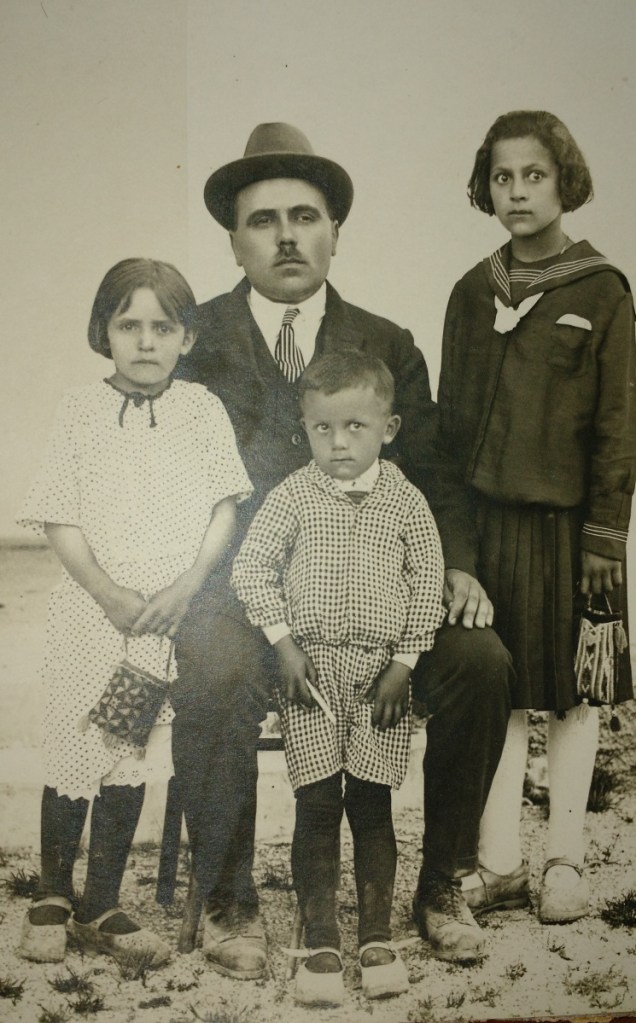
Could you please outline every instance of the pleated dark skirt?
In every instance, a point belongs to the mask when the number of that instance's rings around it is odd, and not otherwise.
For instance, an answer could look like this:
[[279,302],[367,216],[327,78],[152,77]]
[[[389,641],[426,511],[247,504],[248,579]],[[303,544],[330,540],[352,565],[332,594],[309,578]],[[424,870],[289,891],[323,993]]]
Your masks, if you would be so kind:
[[[503,505],[478,495],[478,527],[480,546],[479,577],[495,607],[494,628],[511,653],[517,676],[517,686],[513,698],[513,708],[565,711],[578,704],[574,671],[576,612],[582,608],[581,594],[577,597],[580,572],[580,536],[584,513],[577,509],[555,509],[539,505],[521,506]],[[621,656],[617,703],[633,698],[629,645]],[[623,566],[623,585],[609,595],[613,609],[622,611],[624,624],[627,632],[627,586]]]

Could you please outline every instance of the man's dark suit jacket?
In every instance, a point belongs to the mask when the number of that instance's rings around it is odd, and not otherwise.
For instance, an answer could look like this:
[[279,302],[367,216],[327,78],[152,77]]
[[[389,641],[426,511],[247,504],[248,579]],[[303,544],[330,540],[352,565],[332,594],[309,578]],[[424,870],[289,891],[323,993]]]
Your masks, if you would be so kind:
[[[233,291],[200,305],[198,338],[191,352],[180,361],[178,376],[203,384],[222,400],[235,430],[239,450],[255,490],[253,497],[239,506],[239,522],[234,546],[236,550],[252,517],[269,490],[311,458],[310,448],[299,420],[296,386],[288,383],[281,374],[252,315],[247,300],[250,284],[244,278]],[[435,450],[436,407],[432,400],[426,364],[410,333],[387,320],[343,301],[327,282],[326,312],[316,340],[316,355],[346,346],[365,350],[383,359],[395,377],[396,393],[395,411],[403,418],[399,435],[382,455],[396,461],[408,477],[427,494],[427,480]]]

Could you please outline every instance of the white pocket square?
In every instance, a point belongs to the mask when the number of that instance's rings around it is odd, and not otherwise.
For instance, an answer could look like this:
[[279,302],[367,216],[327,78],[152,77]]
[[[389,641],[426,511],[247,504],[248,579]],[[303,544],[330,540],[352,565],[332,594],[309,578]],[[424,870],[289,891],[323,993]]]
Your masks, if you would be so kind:
[[589,320],[586,319],[575,314],[567,313],[560,317],[556,322],[558,324],[568,325],[591,331],[592,329],[592,325]]

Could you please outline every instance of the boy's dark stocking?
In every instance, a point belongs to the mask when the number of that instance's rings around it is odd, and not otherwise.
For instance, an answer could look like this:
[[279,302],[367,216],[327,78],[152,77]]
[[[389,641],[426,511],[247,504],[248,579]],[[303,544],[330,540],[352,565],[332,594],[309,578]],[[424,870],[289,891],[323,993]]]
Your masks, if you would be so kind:
[[[56,789],[44,786],[41,808],[41,872],[39,885],[34,900],[34,904],[53,895],[62,896],[73,902],[73,870],[88,810],[88,800],[81,798],[74,800],[65,795],[59,796]],[[60,906],[50,905],[32,906],[28,917],[33,924],[51,925],[64,923],[69,913]]]
[[[75,917],[78,923],[85,924],[93,921],[107,910],[117,907],[121,883],[143,803],[145,786],[110,785],[101,787],[100,795],[93,802],[87,875],[84,894]],[[140,929],[121,912],[105,922],[102,929],[106,932],[117,933],[128,933]]]
[[296,793],[296,817],[291,856],[293,882],[305,923],[305,943],[308,948],[331,947],[340,949],[340,938],[336,918],[336,893],[339,869],[340,827],[343,809],[342,780],[340,773],[326,779],[300,788]]
[[390,920],[397,860],[397,849],[391,813],[391,794],[389,786],[364,781],[347,774],[345,778],[344,806],[353,836],[355,874],[359,911],[358,935],[360,947],[372,941],[388,942],[391,936]]

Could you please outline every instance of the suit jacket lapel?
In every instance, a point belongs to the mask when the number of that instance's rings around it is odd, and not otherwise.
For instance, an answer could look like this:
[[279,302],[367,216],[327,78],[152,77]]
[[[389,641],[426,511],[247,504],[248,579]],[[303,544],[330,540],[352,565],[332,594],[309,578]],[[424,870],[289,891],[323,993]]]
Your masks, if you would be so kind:
[[348,308],[334,288],[327,282],[327,289],[325,315],[316,339],[316,356],[329,351],[347,346],[361,349],[364,339],[364,334],[348,313]]
[[239,362],[245,371],[245,379],[250,380],[250,388],[257,387],[261,390],[267,389],[269,377],[277,372],[265,340],[252,315],[248,302],[250,284],[246,277],[231,292],[227,310],[228,316],[227,331],[225,337],[225,346],[232,351],[235,362]]

